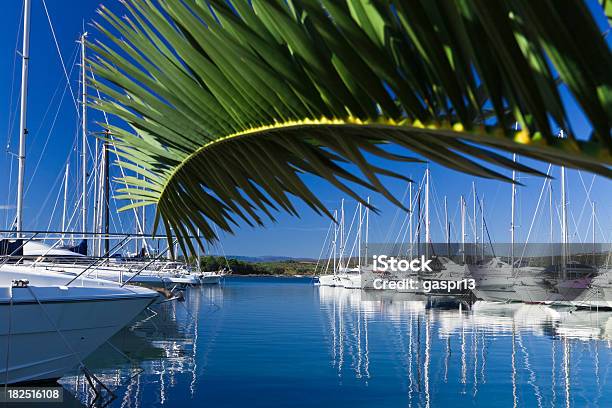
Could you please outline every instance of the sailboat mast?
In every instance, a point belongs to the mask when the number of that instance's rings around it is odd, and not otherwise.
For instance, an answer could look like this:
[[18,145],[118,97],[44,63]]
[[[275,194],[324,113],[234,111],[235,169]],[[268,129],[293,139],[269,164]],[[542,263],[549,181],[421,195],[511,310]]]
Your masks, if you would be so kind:
[[143,233],[142,242],[142,249],[144,254],[148,256],[148,247],[147,245],[145,233],[146,229],[146,207],[148,206],[142,206],[142,235]]
[[338,228],[339,228],[338,223],[338,211],[334,209],[334,231],[333,252],[333,262],[334,266],[333,270],[333,274],[336,275],[338,266],[337,263],[337,248]]
[[[515,232],[515,207],[516,185],[516,171],[514,170],[512,171],[511,202],[511,223],[510,227],[511,237],[511,260],[510,264],[512,269],[514,268],[514,261],[515,253],[514,255]],[[516,154],[513,154],[513,162],[517,163],[516,162]]]
[[551,266],[554,265],[554,256],[555,258],[554,252],[553,239],[554,241],[553,220],[553,200],[552,196],[553,192],[552,187],[552,180],[548,180],[549,188],[549,211],[550,215],[549,226],[549,233],[551,252]]
[[592,206],[592,252],[593,266],[597,265],[596,264],[595,253],[595,207],[595,202],[591,202]]
[[366,207],[365,218],[365,250],[364,259],[367,266],[368,259],[367,257],[368,255],[368,249],[369,219],[369,212],[370,196],[369,198],[368,196],[367,201],[368,206]]
[[24,187],[25,165],[25,156],[26,152],[25,145],[25,138],[28,132],[27,127],[27,99],[28,77],[29,49],[30,23],[30,18],[31,0],[24,0],[24,12],[22,54],[21,98],[20,103],[20,130],[19,145],[18,168],[17,208],[16,209],[16,228],[19,237],[23,227],[23,209]]
[[448,219],[448,217],[447,196],[444,196],[444,202],[445,222],[445,238],[447,249],[447,255],[450,259],[451,254],[450,253],[450,225]]
[[484,198],[481,198],[481,204],[480,208],[481,214],[481,260],[485,261],[484,260],[485,243],[484,236],[485,221],[484,218]]
[[105,235],[104,246],[104,253],[108,256],[110,248],[109,235],[110,211],[109,204],[110,206],[110,177],[109,173],[110,169],[109,162],[109,147],[106,141],[103,145],[103,162],[104,180],[103,197],[104,219],[104,231]]
[[429,256],[430,234],[430,224],[429,201],[429,191],[430,191],[429,187],[430,177],[429,168],[427,168],[425,173],[426,177],[425,184],[425,242],[425,258],[429,260]]
[[[562,279],[566,279],[567,250],[568,237],[567,228],[567,213],[566,208],[567,204],[566,199],[566,171],[565,166],[561,166],[561,196],[562,218],[562,262],[561,269]],[[563,129],[560,132],[560,137],[563,138]]]
[[[86,32],[82,34],[80,41],[81,47],[81,58],[82,96],[82,130],[82,153],[81,151],[82,166],[81,170],[82,176],[82,201],[81,205],[82,225],[83,235],[87,230],[87,105],[87,94],[86,71],[85,57],[86,51],[86,40],[87,34]],[[86,238],[84,234],[82,238]]]
[[63,201],[62,224],[62,243],[64,238],[64,233],[66,230],[67,203],[68,199],[68,192],[69,170],[69,161],[66,166],[64,181]]
[[410,259],[414,258],[413,257],[413,245],[414,241],[413,232],[413,217],[414,213],[413,208],[413,194],[412,183],[410,183],[409,186],[409,232],[410,254]]
[[341,202],[340,226],[340,255],[339,264],[338,266],[340,270],[343,266],[342,267],[343,261],[342,263],[344,252],[344,244],[345,246],[344,237],[344,199],[342,199]]
[[473,251],[474,261],[478,260],[477,259],[477,245],[478,241],[477,226],[477,199],[476,192],[475,183],[473,180],[472,184],[473,206],[473,218],[472,223],[473,227],[474,243]]
[[358,234],[358,267],[360,272],[361,270],[361,260],[362,252],[361,254],[362,236],[363,219],[362,212],[362,203],[360,202],[359,201],[358,206],[359,225]]
[[462,194],[460,199],[461,219],[461,236],[462,256],[463,264],[467,263],[466,262],[465,243],[465,215],[466,209],[465,200],[463,195]]

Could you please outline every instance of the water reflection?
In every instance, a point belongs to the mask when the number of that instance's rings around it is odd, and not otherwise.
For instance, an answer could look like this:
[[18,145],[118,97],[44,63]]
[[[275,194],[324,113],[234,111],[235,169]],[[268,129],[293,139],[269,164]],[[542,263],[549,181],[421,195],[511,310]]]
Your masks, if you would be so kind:
[[[116,398],[97,386],[97,390],[102,394],[97,399],[85,376],[80,373],[62,378],[59,383],[86,406],[103,406],[140,407],[143,400],[143,392],[149,393],[147,400],[151,398],[156,406],[168,403],[167,391],[179,385],[187,383],[190,395],[195,396],[197,385],[197,376],[202,374],[211,349],[210,344],[215,339],[214,330],[208,333],[203,352],[198,350],[198,340],[201,322],[198,316],[203,309],[211,313],[218,310],[223,298],[223,290],[218,286],[205,286],[186,292],[185,302],[170,302],[148,309],[129,327],[123,329],[93,354],[85,363],[98,379],[115,394]],[[146,376],[146,387],[141,387],[142,378]],[[189,378],[182,378],[187,374]],[[154,391],[157,395],[151,396]]]
[[[514,303],[498,303],[479,301],[470,305],[451,299],[441,300],[417,295],[383,291],[350,291],[335,287],[319,287],[319,300],[328,317],[332,363],[340,376],[353,375],[358,379],[362,377],[362,362],[367,361],[367,378],[376,375],[377,359],[371,355],[385,351],[398,354],[387,361],[407,382],[408,406],[430,406],[435,399],[437,405],[454,395],[466,395],[473,405],[489,405],[478,397],[482,389],[487,396],[503,393],[513,406],[573,406],[580,400],[596,406],[605,406],[606,397],[602,397],[605,388],[612,344],[612,312],[580,310]],[[600,357],[602,352],[605,356],[603,378]],[[496,400],[502,402],[504,397],[497,395]]]
[[[184,406],[332,406],[336,407],[387,406],[429,407],[466,405],[490,406],[493,400],[499,406],[605,406],[612,396],[608,381],[612,358],[612,312],[565,309],[534,305],[479,302],[469,304],[439,297],[434,298],[412,293],[349,290],[331,287],[314,287],[306,280],[276,279],[230,279],[226,287],[212,286],[188,290],[185,303],[169,302],[158,307],[120,333],[85,363],[118,397],[108,405],[115,407]],[[86,379],[80,374],[62,379],[63,386],[85,404],[93,402]]]

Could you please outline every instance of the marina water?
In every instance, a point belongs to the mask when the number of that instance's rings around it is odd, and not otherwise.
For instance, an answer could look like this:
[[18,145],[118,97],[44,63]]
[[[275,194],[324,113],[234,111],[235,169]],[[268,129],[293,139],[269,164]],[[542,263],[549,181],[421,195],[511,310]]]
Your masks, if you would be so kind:
[[[537,305],[490,303],[460,304],[455,301],[431,300],[408,294],[314,286],[309,278],[230,277],[221,285],[188,288],[184,302],[168,302],[141,316],[88,359],[87,365],[117,396],[108,406],[119,407],[149,407],[153,406],[212,407],[300,407],[323,406],[343,407],[514,406],[607,406],[612,400],[611,374],[612,312],[555,309]],[[75,395],[74,405],[92,402],[84,377],[75,375],[60,380],[67,392]]]

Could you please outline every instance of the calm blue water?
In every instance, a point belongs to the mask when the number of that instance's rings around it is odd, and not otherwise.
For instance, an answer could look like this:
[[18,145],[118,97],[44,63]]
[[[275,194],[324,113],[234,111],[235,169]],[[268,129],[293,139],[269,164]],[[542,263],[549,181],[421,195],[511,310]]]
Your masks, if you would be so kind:
[[[530,305],[503,305],[476,303],[470,310],[453,302],[432,303],[406,295],[312,287],[310,280],[290,278],[243,278],[231,277],[223,285],[189,289],[184,303],[167,303],[112,339],[112,346],[105,346],[87,361],[94,373],[116,392],[117,397],[109,406],[118,407],[178,406],[183,407],[355,407],[522,406],[612,406],[611,378],[612,314],[608,312],[568,311]],[[72,376],[61,381],[66,390],[83,402],[91,401],[83,376]]]

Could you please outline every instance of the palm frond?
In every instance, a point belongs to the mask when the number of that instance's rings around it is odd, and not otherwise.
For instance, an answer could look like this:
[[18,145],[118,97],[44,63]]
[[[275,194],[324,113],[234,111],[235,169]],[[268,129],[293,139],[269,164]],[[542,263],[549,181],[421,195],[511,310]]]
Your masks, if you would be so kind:
[[[131,199],[137,205],[157,204],[156,226],[161,219],[168,234],[177,234],[184,251],[193,250],[189,236],[200,232],[207,241],[216,239],[215,224],[228,233],[240,222],[258,226],[280,209],[298,215],[291,199],[300,198],[317,212],[332,216],[303,180],[303,174],[315,175],[361,201],[350,186],[352,182],[377,191],[402,206],[383,186],[380,176],[404,178],[401,174],[370,164],[368,155],[407,162],[419,160],[390,152],[384,145],[400,145],[424,158],[467,174],[509,181],[497,168],[510,168],[542,175],[534,169],[513,162],[491,149],[500,149],[547,162],[587,170],[611,178],[612,60],[608,47],[583,1],[479,0],[373,0],[254,0],[250,2],[239,0],[125,0],[127,15],[122,19],[103,6],[99,12],[105,22],[96,25],[106,39],[90,45],[97,56],[90,61],[98,79],[91,83],[105,94],[92,105],[125,120],[132,128],[111,127],[121,161],[140,177],[125,177],[122,197]],[[594,129],[590,135],[574,135],[558,87],[566,86]],[[567,138],[557,138],[557,129],[564,129]]]

